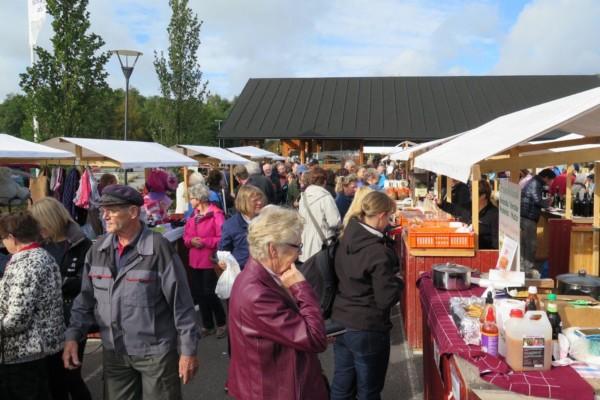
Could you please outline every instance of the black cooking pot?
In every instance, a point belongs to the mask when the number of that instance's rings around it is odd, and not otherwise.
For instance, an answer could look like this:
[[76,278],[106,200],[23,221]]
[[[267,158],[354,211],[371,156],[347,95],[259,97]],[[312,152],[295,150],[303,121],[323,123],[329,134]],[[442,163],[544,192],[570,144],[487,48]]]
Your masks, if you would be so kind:
[[581,270],[576,274],[561,274],[556,277],[558,294],[571,295],[587,295],[596,299],[600,299],[600,277],[592,276],[587,275],[586,270]]

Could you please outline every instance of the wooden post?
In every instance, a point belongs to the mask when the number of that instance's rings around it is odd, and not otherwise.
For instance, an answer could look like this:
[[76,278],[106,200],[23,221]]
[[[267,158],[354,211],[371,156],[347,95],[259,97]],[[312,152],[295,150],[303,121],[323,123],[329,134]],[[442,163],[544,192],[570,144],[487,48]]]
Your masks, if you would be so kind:
[[[598,277],[600,270],[600,185],[595,184],[594,189],[594,198],[593,221],[593,244],[592,267],[593,275]],[[594,165],[594,180],[597,180],[600,172],[600,162],[596,162]]]
[[82,157],[83,159],[82,152],[82,147],[78,145],[76,145],[75,148],[76,159],[75,160],[75,165],[81,165]]
[[436,184],[437,198],[439,199],[441,198],[442,186],[442,176],[438,174],[437,176],[436,174]]
[[[510,169],[510,182],[518,184],[520,179],[519,178],[520,171],[518,167],[516,167]],[[519,150],[514,148],[509,151],[510,157],[510,159],[515,161],[519,156]],[[517,165],[516,161],[513,165]]]
[[229,175],[230,189],[230,193],[233,198],[234,195],[234,180],[233,169],[233,165],[229,165],[230,177]]
[[300,139],[300,160],[301,164],[304,164],[306,160],[305,146],[306,146],[305,140]]
[[480,169],[478,165],[474,165],[472,169],[472,180],[471,184],[472,198],[472,223],[474,234],[475,249],[478,249],[479,223],[479,209],[480,205],[479,198],[479,182],[481,178]]
[[452,178],[448,177],[446,177],[446,202],[451,203],[452,203]]
[[361,140],[359,150],[359,165],[364,165],[364,144]]
[[567,167],[566,190],[566,194],[565,219],[573,219],[573,212],[572,205],[573,207],[572,190],[572,182],[570,178],[572,174],[573,170],[573,165],[569,164]]

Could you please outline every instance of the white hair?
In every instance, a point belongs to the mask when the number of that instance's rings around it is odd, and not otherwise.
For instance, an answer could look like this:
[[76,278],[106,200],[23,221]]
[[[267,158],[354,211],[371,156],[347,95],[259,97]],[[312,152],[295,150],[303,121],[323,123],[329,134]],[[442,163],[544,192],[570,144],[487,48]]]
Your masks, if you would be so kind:
[[252,257],[261,262],[268,260],[269,256],[269,244],[277,245],[287,243],[296,243],[301,241],[301,236],[303,228],[303,221],[298,212],[288,208],[284,208],[279,206],[269,205],[261,210],[260,214],[252,220],[248,227],[248,234],[247,238],[249,246],[249,250]]
[[208,187],[205,184],[201,183],[193,186],[189,188],[189,195],[190,199],[194,198],[201,202],[208,202],[209,200],[209,195],[210,195]]
[[261,174],[261,169],[258,163],[252,161],[245,164],[245,167],[249,175],[252,175]]

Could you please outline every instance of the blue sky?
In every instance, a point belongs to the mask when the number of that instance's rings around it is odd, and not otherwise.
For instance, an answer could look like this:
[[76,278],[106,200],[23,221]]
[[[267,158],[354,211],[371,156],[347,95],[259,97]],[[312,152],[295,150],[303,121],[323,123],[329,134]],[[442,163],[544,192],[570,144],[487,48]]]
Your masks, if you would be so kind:
[[[400,0],[219,0],[190,0],[190,4],[203,22],[199,60],[212,92],[231,98],[239,93],[248,79],[254,77],[373,76],[432,75],[535,74],[588,74],[600,72],[600,48],[595,41],[600,35],[600,1],[592,0],[472,0],[468,1]],[[105,38],[106,49],[132,48],[143,52],[130,83],[146,95],[158,94],[158,83],[152,65],[154,51],[168,48],[166,29],[171,15],[167,0],[90,0],[91,30]],[[0,8],[4,21],[0,26],[0,36],[12,39],[0,41],[1,64],[0,98],[18,90],[18,74],[28,66],[26,1],[3,1]],[[110,86],[123,87],[123,77],[114,58],[107,66]],[[48,19],[37,43],[48,48],[52,30]]]

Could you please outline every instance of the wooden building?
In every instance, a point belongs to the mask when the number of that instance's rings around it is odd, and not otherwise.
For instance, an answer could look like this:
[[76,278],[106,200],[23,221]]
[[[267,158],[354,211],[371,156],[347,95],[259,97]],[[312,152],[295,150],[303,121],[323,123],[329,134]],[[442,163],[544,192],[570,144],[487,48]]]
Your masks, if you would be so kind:
[[279,139],[281,144],[279,151],[285,156],[295,153],[303,160],[308,154],[347,151],[357,153],[362,163],[362,146],[394,145],[404,140],[420,142],[442,138],[477,127],[499,116],[592,88],[600,86],[600,75],[560,75],[556,76],[477,76],[337,78],[293,78],[249,79],[218,135],[225,143],[261,146],[267,139]]

